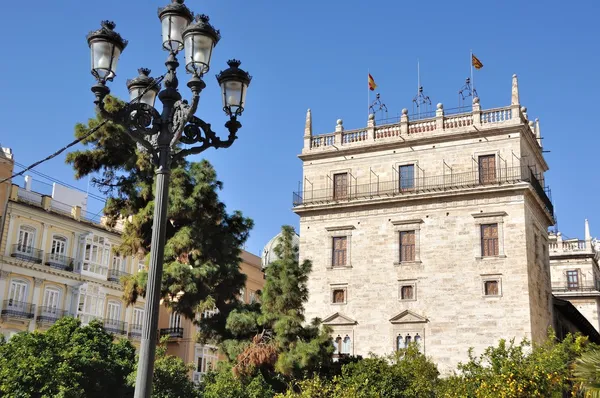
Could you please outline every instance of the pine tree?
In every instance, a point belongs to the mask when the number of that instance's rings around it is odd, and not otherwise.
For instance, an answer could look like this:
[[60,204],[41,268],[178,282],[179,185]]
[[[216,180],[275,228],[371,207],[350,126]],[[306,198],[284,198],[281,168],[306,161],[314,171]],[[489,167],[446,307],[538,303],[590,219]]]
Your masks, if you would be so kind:
[[[225,324],[228,314],[240,305],[236,297],[245,283],[245,275],[241,273],[239,267],[241,249],[254,223],[237,211],[229,214],[217,195],[224,185],[217,178],[214,168],[206,161],[191,163],[182,160],[172,165],[162,285],[162,297],[174,310],[191,319],[198,313],[216,306],[220,313],[200,324],[206,338],[222,339],[227,336]],[[150,249],[154,204],[154,167],[148,154],[138,148],[122,127],[108,122],[94,134],[81,142],[88,148],[67,154],[67,162],[74,167],[76,178],[94,176],[91,180],[101,191],[109,196],[104,211],[109,226],[114,227],[119,220],[125,220],[122,243],[116,250],[119,254],[147,257]],[[125,279],[125,299],[132,305],[140,295],[145,296],[147,273],[143,271]],[[103,120],[98,116],[84,124],[78,124],[75,129],[75,137],[80,137]],[[108,96],[106,108],[111,112],[123,106],[123,102]]]
[[277,373],[286,377],[301,377],[329,367],[333,350],[328,329],[321,327],[318,319],[313,320],[309,325],[305,325],[304,305],[308,297],[307,280],[313,264],[307,259],[301,263],[297,260],[298,248],[293,243],[294,228],[284,225],[280,242],[275,251],[279,259],[268,265],[266,269],[266,282],[261,297],[260,315],[251,312],[234,311],[228,320],[228,326],[233,329],[232,325],[238,326],[237,333],[246,328],[260,331],[253,336],[251,343],[243,344],[243,350],[237,356],[234,371],[240,375],[247,376],[259,370],[265,373],[267,379],[272,381],[278,378]]

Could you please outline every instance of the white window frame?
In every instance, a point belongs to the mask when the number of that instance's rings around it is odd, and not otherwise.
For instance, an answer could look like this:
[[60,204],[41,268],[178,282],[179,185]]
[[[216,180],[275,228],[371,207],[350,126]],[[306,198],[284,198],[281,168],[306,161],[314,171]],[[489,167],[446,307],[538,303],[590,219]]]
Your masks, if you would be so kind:
[[62,290],[54,286],[46,286],[44,290],[42,305],[46,313],[51,313],[55,314],[59,310],[61,309]]
[[209,345],[196,345],[195,351],[194,364],[193,380],[196,384],[201,381],[203,376],[209,371],[215,368],[216,364],[218,361],[218,352],[217,347]]
[[169,329],[177,329],[182,327],[181,324],[181,316],[179,313],[175,312],[171,312],[169,318]]
[[141,329],[143,325],[144,317],[144,311],[146,311],[142,308],[135,308],[133,309],[132,326],[133,326],[138,329]]
[[113,256],[112,249],[112,245],[107,237],[97,235],[89,235],[84,239],[82,251],[82,271],[89,272],[107,278],[109,266]]
[[[16,251],[20,253],[28,254],[32,254],[32,252],[35,247],[36,237],[37,233],[37,229],[31,225],[25,224],[21,224],[18,231]],[[22,241],[25,236],[25,242]]]
[[121,317],[122,305],[119,301],[113,300],[108,300],[107,304],[106,313],[106,320],[108,321],[112,321],[117,322],[121,321]]
[[76,313],[78,318],[81,319],[82,323],[86,324],[95,319],[103,318],[104,312],[104,306],[106,295],[101,293],[97,286],[88,286],[86,287],[81,287],[79,290]]
[[29,285],[28,280],[15,278],[11,279],[9,287],[8,306],[12,308],[19,308],[24,307],[28,300],[29,290]]

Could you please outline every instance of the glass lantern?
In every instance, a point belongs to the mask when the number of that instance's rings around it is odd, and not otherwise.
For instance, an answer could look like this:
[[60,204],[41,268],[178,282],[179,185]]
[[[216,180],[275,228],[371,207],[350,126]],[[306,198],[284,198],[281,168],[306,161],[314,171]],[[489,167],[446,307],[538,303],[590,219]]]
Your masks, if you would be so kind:
[[213,27],[209,22],[209,17],[205,15],[198,15],[195,22],[186,28],[183,33],[183,37],[185,49],[185,65],[187,72],[201,76],[208,72],[213,48],[217,44],[220,39],[220,32]]
[[138,68],[139,76],[133,79],[127,80],[127,85],[130,95],[130,102],[132,103],[139,102],[153,107],[155,102],[156,97],[160,89],[160,84],[154,84],[154,79],[149,76],[151,70],[146,68]]
[[115,23],[110,21],[102,21],[100,29],[87,35],[87,39],[91,52],[91,72],[99,82],[111,81],[116,75],[116,70],[119,58],[122,52],[127,45],[127,41],[122,38],[118,33],[114,31]]
[[247,72],[239,68],[241,61],[233,59],[228,61],[229,68],[221,72],[216,76],[222,92],[223,108],[226,114],[231,117],[235,117],[241,115],[245,106],[245,100],[248,87],[252,78]]
[[182,34],[184,30],[190,23],[193,19],[193,13],[183,4],[185,0],[172,0],[172,3],[163,8],[159,9],[158,14],[161,21],[162,29],[162,34],[163,48],[169,52],[176,53],[182,50],[184,46]]

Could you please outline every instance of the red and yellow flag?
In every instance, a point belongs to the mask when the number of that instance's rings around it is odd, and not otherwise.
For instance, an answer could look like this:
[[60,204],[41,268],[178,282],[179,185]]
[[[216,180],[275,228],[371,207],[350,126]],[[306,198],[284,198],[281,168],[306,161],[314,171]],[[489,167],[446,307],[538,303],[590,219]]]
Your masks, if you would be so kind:
[[369,88],[372,92],[373,91],[377,88],[377,86],[373,78],[369,72],[368,77],[368,82]]
[[480,69],[483,67],[483,63],[473,54],[472,55],[472,64],[475,69]]

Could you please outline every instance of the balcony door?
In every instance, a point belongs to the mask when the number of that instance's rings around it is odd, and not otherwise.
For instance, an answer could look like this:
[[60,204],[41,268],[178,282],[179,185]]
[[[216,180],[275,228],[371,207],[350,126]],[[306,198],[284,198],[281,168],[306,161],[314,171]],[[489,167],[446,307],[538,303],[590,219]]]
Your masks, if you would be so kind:
[[405,165],[399,166],[399,185],[400,191],[406,191],[413,190],[415,186],[415,177],[414,164]]
[[566,272],[567,280],[567,288],[570,290],[577,290],[579,287],[579,280],[578,276],[579,274],[578,270],[570,270]]
[[333,175],[333,196],[334,200],[342,200],[347,199],[348,193],[348,173],[338,173]]
[[496,168],[495,155],[486,155],[484,156],[479,156],[478,160],[479,174],[479,184],[488,184],[496,182]]
[[169,328],[173,330],[173,329],[177,329],[181,328],[181,318],[180,314],[174,312],[170,314],[169,323]]
[[65,237],[55,235],[52,239],[52,243],[50,256],[50,260],[54,262],[61,263],[61,264],[65,263],[66,250],[67,240]]
[[42,312],[48,314],[57,314],[60,307],[59,301],[60,297],[60,292],[58,289],[50,288],[46,288],[44,292],[43,303],[43,307]]
[[26,303],[28,292],[28,285],[26,282],[19,280],[12,280],[10,286],[8,301],[8,308],[20,310],[24,310]]
[[32,255],[35,242],[35,232],[36,232],[34,228],[29,226],[21,226],[19,230],[18,242],[16,250],[20,253]]
[[113,302],[108,302],[107,309],[107,317],[106,322],[110,324],[116,324],[120,321],[121,317],[121,306],[119,303]]

